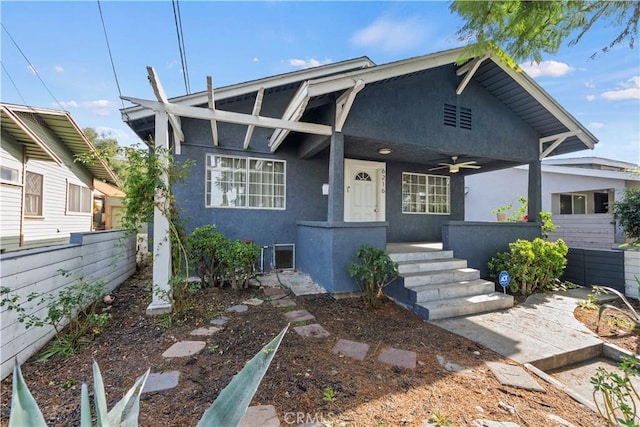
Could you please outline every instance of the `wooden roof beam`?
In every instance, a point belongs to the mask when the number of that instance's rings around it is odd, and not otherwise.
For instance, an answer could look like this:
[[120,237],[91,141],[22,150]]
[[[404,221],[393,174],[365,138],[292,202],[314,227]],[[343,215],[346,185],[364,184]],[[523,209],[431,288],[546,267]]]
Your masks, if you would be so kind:
[[483,56],[475,59],[471,61],[459,68],[455,73],[459,76],[465,74],[456,91],[456,95],[460,95],[464,90],[484,60],[488,59],[490,55],[487,53]]
[[[542,160],[550,154],[563,142],[568,138],[572,136],[577,136],[583,133],[579,130],[574,130],[572,131],[565,132],[558,134],[540,138],[540,160]],[[547,143],[552,143],[547,147],[545,149],[545,144],[549,144]]]
[[[207,84],[208,106],[210,110],[215,110],[215,105],[213,87],[212,76],[207,76]],[[211,128],[214,147],[219,145],[217,126],[216,120],[211,120]]]
[[131,97],[121,96],[122,99],[155,111],[165,111],[170,114],[204,120],[216,120],[222,122],[245,125],[254,125],[257,127],[276,129],[284,129],[292,131],[310,134],[324,135],[328,136],[332,134],[332,126],[313,123],[293,121],[279,119],[221,110],[211,110],[207,108],[195,107],[170,103],[166,104],[156,101]]
[[[264,87],[261,87],[258,91],[256,97],[253,110],[252,115],[258,117],[261,109],[264,92]],[[256,125],[249,125],[247,130],[243,144],[243,150],[246,150],[248,148],[255,126]]]
[[[147,65],[148,77],[154,92],[159,102],[165,104],[169,103],[167,96],[153,67]],[[184,140],[184,135],[181,128],[180,118],[173,114],[169,114],[168,118],[173,130],[175,146],[175,154],[181,154],[181,144]]]
[[[291,100],[284,112],[282,118],[283,120],[292,121],[297,121],[302,117],[310,98],[308,94],[308,81],[303,82],[298,90]],[[275,129],[269,140],[269,145],[272,152],[275,152],[279,146],[284,140],[290,131],[283,128],[281,129]]]
[[353,87],[341,95],[336,101],[336,115],[334,128],[336,132],[341,132],[344,124],[347,118],[356,96],[365,86],[364,80],[359,79],[355,83]]

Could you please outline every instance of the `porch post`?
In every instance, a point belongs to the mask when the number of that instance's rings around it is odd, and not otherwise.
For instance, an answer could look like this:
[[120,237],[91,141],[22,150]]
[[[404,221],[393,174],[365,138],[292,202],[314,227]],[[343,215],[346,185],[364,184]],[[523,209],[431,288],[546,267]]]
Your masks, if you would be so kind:
[[459,174],[450,174],[450,220],[455,221],[464,221],[465,217],[465,203],[464,184],[465,180],[463,175]]
[[329,184],[328,207],[327,221],[330,223],[344,222],[344,135],[340,132],[334,132],[331,137],[329,164]]
[[[153,274],[152,301],[146,310],[146,315],[156,315],[170,313],[173,309],[168,297],[170,290],[169,281],[171,269],[171,251],[169,222],[162,211],[156,206],[165,206],[167,202],[159,190],[154,197],[153,248]],[[167,154],[169,145],[168,132],[168,114],[164,110],[155,112],[155,147],[159,148],[159,156],[164,166],[168,166]],[[168,176],[164,173],[161,179],[168,188]]]
[[529,162],[528,177],[528,222],[538,222],[540,219],[539,214],[542,209],[542,197],[541,184],[542,186],[541,163],[540,159],[530,163]]

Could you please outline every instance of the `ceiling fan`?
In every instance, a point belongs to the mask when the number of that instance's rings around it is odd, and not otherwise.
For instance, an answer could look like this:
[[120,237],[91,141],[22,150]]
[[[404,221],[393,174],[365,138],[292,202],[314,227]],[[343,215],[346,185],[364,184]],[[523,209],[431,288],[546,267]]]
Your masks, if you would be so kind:
[[476,161],[470,161],[458,163],[457,164],[458,156],[451,156],[452,163],[439,163],[440,166],[433,168],[429,169],[429,171],[444,169],[448,168],[449,173],[458,173],[461,168],[478,169],[482,166],[475,165]]

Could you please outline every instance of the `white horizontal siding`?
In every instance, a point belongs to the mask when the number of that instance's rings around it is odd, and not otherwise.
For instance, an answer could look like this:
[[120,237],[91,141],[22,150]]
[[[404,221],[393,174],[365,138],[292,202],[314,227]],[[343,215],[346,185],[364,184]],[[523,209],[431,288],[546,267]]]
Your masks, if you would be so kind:
[[552,222],[560,228],[555,232],[550,234],[550,240],[556,240],[561,237],[569,247],[610,249],[615,244],[615,228],[612,214],[578,214],[574,215],[553,215]]
[[20,225],[20,219],[22,196],[22,154],[12,138],[6,132],[2,132],[0,148],[0,163],[1,165],[18,171],[18,185],[0,183],[0,248],[8,251],[17,249],[19,247]]
[[[33,249],[0,255],[0,280],[3,286],[8,288],[23,299],[32,292],[45,293],[56,295],[62,290],[81,278],[88,281],[104,280],[110,291],[114,289],[135,272],[135,236],[127,236],[123,231],[109,231],[71,235],[74,243],[57,247]],[[22,323],[18,323],[16,313],[4,307],[0,309],[0,343],[2,350],[0,354],[0,374],[2,379],[11,373],[14,357],[21,363],[34,354],[54,336],[54,330],[46,327],[34,327],[27,330]],[[38,310],[39,315],[45,316],[45,308],[36,306],[37,300],[23,306],[28,310]],[[63,275],[60,270],[64,270],[67,274]]]
[[625,264],[625,291],[626,295],[636,298],[640,298],[639,292],[640,268],[640,251],[626,250],[624,254]]

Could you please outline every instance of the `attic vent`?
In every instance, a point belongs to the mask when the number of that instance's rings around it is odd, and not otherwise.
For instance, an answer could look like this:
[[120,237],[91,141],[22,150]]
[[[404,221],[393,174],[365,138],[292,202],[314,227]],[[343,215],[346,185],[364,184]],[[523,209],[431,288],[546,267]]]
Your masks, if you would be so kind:
[[472,115],[471,110],[470,108],[460,107],[459,126],[462,129],[472,130]]
[[447,126],[456,127],[457,123],[457,107],[454,105],[448,104],[444,104],[444,125]]

